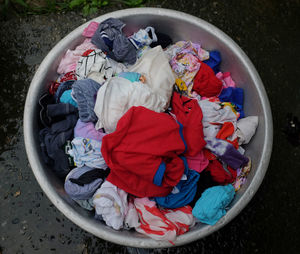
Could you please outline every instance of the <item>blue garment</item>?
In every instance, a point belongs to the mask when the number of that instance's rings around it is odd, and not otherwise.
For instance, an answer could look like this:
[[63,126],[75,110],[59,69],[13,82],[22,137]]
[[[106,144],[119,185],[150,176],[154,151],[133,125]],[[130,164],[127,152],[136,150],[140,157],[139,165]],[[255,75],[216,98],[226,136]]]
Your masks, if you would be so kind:
[[[104,178],[100,178],[96,179],[90,183],[89,184],[85,184],[82,186],[79,185],[70,181],[70,178],[78,178],[85,173],[90,171],[94,169],[87,166],[83,166],[83,167],[74,168],[67,176],[65,181],[64,188],[67,194],[74,200],[81,200],[81,201],[90,199],[98,188],[100,188],[101,184],[104,182]],[[104,171],[102,170],[104,169],[99,169],[100,170]]]
[[121,77],[125,78],[130,81],[133,82],[139,82],[140,76],[141,78],[141,74],[134,72],[122,72],[117,75],[120,77]]
[[223,102],[229,102],[233,103],[236,107],[237,110],[240,114],[239,120],[240,118],[244,118],[243,104],[244,98],[244,92],[242,88],[230,87],[227,88],[224,88],[219,96],[220,101]]
[[72,141],[72,149],[67,152],[73,157],[74,161],[76,164],[76,166],[81,167],[85,165],[94,168],[107,168],[107,166],[101,152],[101,148],[102,142],[90,139],[78,137],[75,137]]
[[216,224],[218,220],[226,214],[226,207],[230,204],[233,199],[235,195],[235,188],[230,184],[223,186],[216,186],[206,189],[203,193],[201,197],[196,203],[195,207],[193,208],[192,213],[196,218],[200,220],[200,222],[212,225]]
[[153,183],[158,186],[161,186],[163,178],[166,168],[166,164],[165,162],[161,162],[161,164],[159,166],[158,170],[157,170],[153,180]]
[[97,46],[98,48],[107,53],[107,56],[119,62],[123,62],[133,64],[136,62],[136,50],[134,46],[125,35],[122,30],[125,25],[121,20],[113,18],[109,18],[100,23],[96,31],[91,40],[91,42]]
[[189,169],[185,157],[181,156],[181,160],[182,158],[184,163],[185,168],[184,173],[186,176],[186,178],[181,180],[180,181],[175,187],[178,191],[177,193],[173,193],[173,192],[168,195],[164,197],[155,197],[154,199],[158,205],[159,205],[166,208],[179,208],[189,204],[193,200],[197,190],[197,182],[199,179],[199,175],[196,171],[192,170]]
[[204,61],[202,61],[212,68],[215,74],[219,72],[220,70],[219,65],[220,67],[221,60],[221,56],[219,51],[210,51],[209,54],[209,59]]
[[73,95],[78,104],[79,116],[80,120],[83,122],[96,122],[98,119],[94,111],[94,109],[96,98],[97,93],[101,85],[95,81],[91,79],[84,79],[82,80],[78,80],[74,83],[72,88],[73,92],[74,95]]
[[76,108],[70,104],[58,103],[60,104],[51,104],[47,105],[47,116],[51,121],[51,126],[43,129],[39,132],[40,144],[43,158],[46,164],[47,164],[54,170],[57,175],[61,177],[65,177],[68,173],[70,171],[69,166],[69,161],[64,149],[63,148],[64,144],[73,137],[73,130],[77,122],[78,117],[78,113]]
[[61,103],[68,103],[72,105],[77,108],[78,106],[76,102],[77,101],[74,101],[71,95],[72,90],[65,90],[67,91],[63,91],[65,92],[61,95],[60,100]]

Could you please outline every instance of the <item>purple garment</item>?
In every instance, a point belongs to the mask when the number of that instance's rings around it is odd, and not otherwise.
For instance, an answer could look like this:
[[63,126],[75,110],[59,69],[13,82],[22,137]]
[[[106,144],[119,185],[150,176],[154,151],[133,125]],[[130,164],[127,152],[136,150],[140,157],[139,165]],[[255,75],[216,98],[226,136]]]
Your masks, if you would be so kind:
[[208,149],[217,156],[217,157],[228,165],[235,170],[247,164],[249,160],[247,157],[243,155],[237,150],[235,148],[232,144],[226,141],[220,139],[214,138],[205,138],[206,143],[207,141],[206,148]]
[[[99,178],[88,184],[83,184],[85,185],[81,186],[75,183],[73,183],[68,179],[73,178],[78,178],[83,174],[94,169],[87,166],[83,166],[83,167],[73,169],[67,176],[66,179],[64,186],[66,192],[72,199],[77,200],[86,200],[92,197],[95,191],[100,187],[104,180],[104,179]],[[104,169],[100,169],[98,170],[102,170]]]
[[101,129],[97,131],[94,126],[94,123],[90,122],[83,122],[79,119],[75,127],[74,132],[74,136],[76,137],[87,138],[99,141],[101,142],[103,137],[106,135]]

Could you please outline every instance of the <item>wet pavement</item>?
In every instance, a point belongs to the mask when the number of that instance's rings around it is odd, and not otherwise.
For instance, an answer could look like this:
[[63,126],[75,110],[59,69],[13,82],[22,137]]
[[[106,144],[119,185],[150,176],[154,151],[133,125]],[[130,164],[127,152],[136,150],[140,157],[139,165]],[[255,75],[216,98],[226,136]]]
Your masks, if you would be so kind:
[[[274,123],[274,138],[273,151],[269,167],[263,183],[254,198],[236,218],[219,231],[203,239],[182,247],[154,250],[155,253],[300,253],[299,231],[300,205],[299,181],[300,177],[300,147],[294,147],[288,142],[281,129],[285,124],[286,113],[290,112],[300,117],[299,56],[300,47],[299,20],[300,1],[296,0],[284,1],[259,0],[251,1],[194,1],[166,0],[164,1],[152,1],[148,6],[176,9],[201,18],[215,25],[236,41],[249,57],[257,69],[264,83],[271,104]],[[97,238],[79,228],[58,211],[43,193],[32,173],[26,155],[23,137],[22,122],[24,105],[27,91],[34,73],[50,49],[62,38],[79,25],[96,16],[122,7],[102,9],[98,14],[84,18],[79,13],[56,14],[16,18],[1,22],[0,31],[0,72],[2,79],[0,93],[0,176],[0,254],[30,253],[129,253],[127,248]]]

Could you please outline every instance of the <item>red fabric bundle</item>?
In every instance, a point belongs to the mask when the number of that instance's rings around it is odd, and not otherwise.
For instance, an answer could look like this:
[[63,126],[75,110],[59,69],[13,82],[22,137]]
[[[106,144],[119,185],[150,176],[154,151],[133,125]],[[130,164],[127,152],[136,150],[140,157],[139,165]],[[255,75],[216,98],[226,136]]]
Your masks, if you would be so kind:
[[172,113],[176,115],[176,119],[183,125],[183,135],[187,145],[187,150],[185,154],[187,156],[194,156],[198,154],[203,148],[206,144],[204,138],[202,120],[203,116],[202,111],[197,101],[181,95],[174,91],[172,98]]
[[[103,137],[101,151],[104,158],[111,171],[107,179],[108,181],[127,192],[138,197],[155,197],[168,195],[181,179],[184,171],[184,165],[182,159],[178,156],[184,152],[185,146],[179,131],[179,126],[171,116],[165,113],[157,113],[143,107],[131,107],[118,122],[116,131]],[[166,165],[161,186],[158,186],[153,183],[153,179],[157,170],[163,161]]]
[[227,166],[227,169],[224,169],[222,164],[217,160],[213,160],[211,161],[210,161],[205,171],[209,171],[211,175],[213,180],[218,183],[224,185],[231,183],[236,179],[237,173],[236,171],[231,168],[232,167]]
[[215,75],[213,70],[206,64],[202,62],[201,61],[201,66],[194,79],[193,90],[197,92],[200,95],[206,97],[211,97],[219,95],[222,89],[222,81],[218,79]]

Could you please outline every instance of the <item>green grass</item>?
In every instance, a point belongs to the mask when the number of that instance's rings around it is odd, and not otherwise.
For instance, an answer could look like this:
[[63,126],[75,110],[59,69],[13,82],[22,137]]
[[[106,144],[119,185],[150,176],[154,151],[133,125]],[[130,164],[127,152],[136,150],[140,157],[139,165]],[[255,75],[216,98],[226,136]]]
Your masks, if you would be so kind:
[[0,12],[1,18],[6,19],[13,15],[23,15],[42,14],[74,10],[82,10],[82,14],[85,16],[96,13],[101,8],[109,5],[111,6],[119,4],[122,4],[129,7],[137,7],[141,6],[146,1],[142,0],[41,0],[0,0]]

